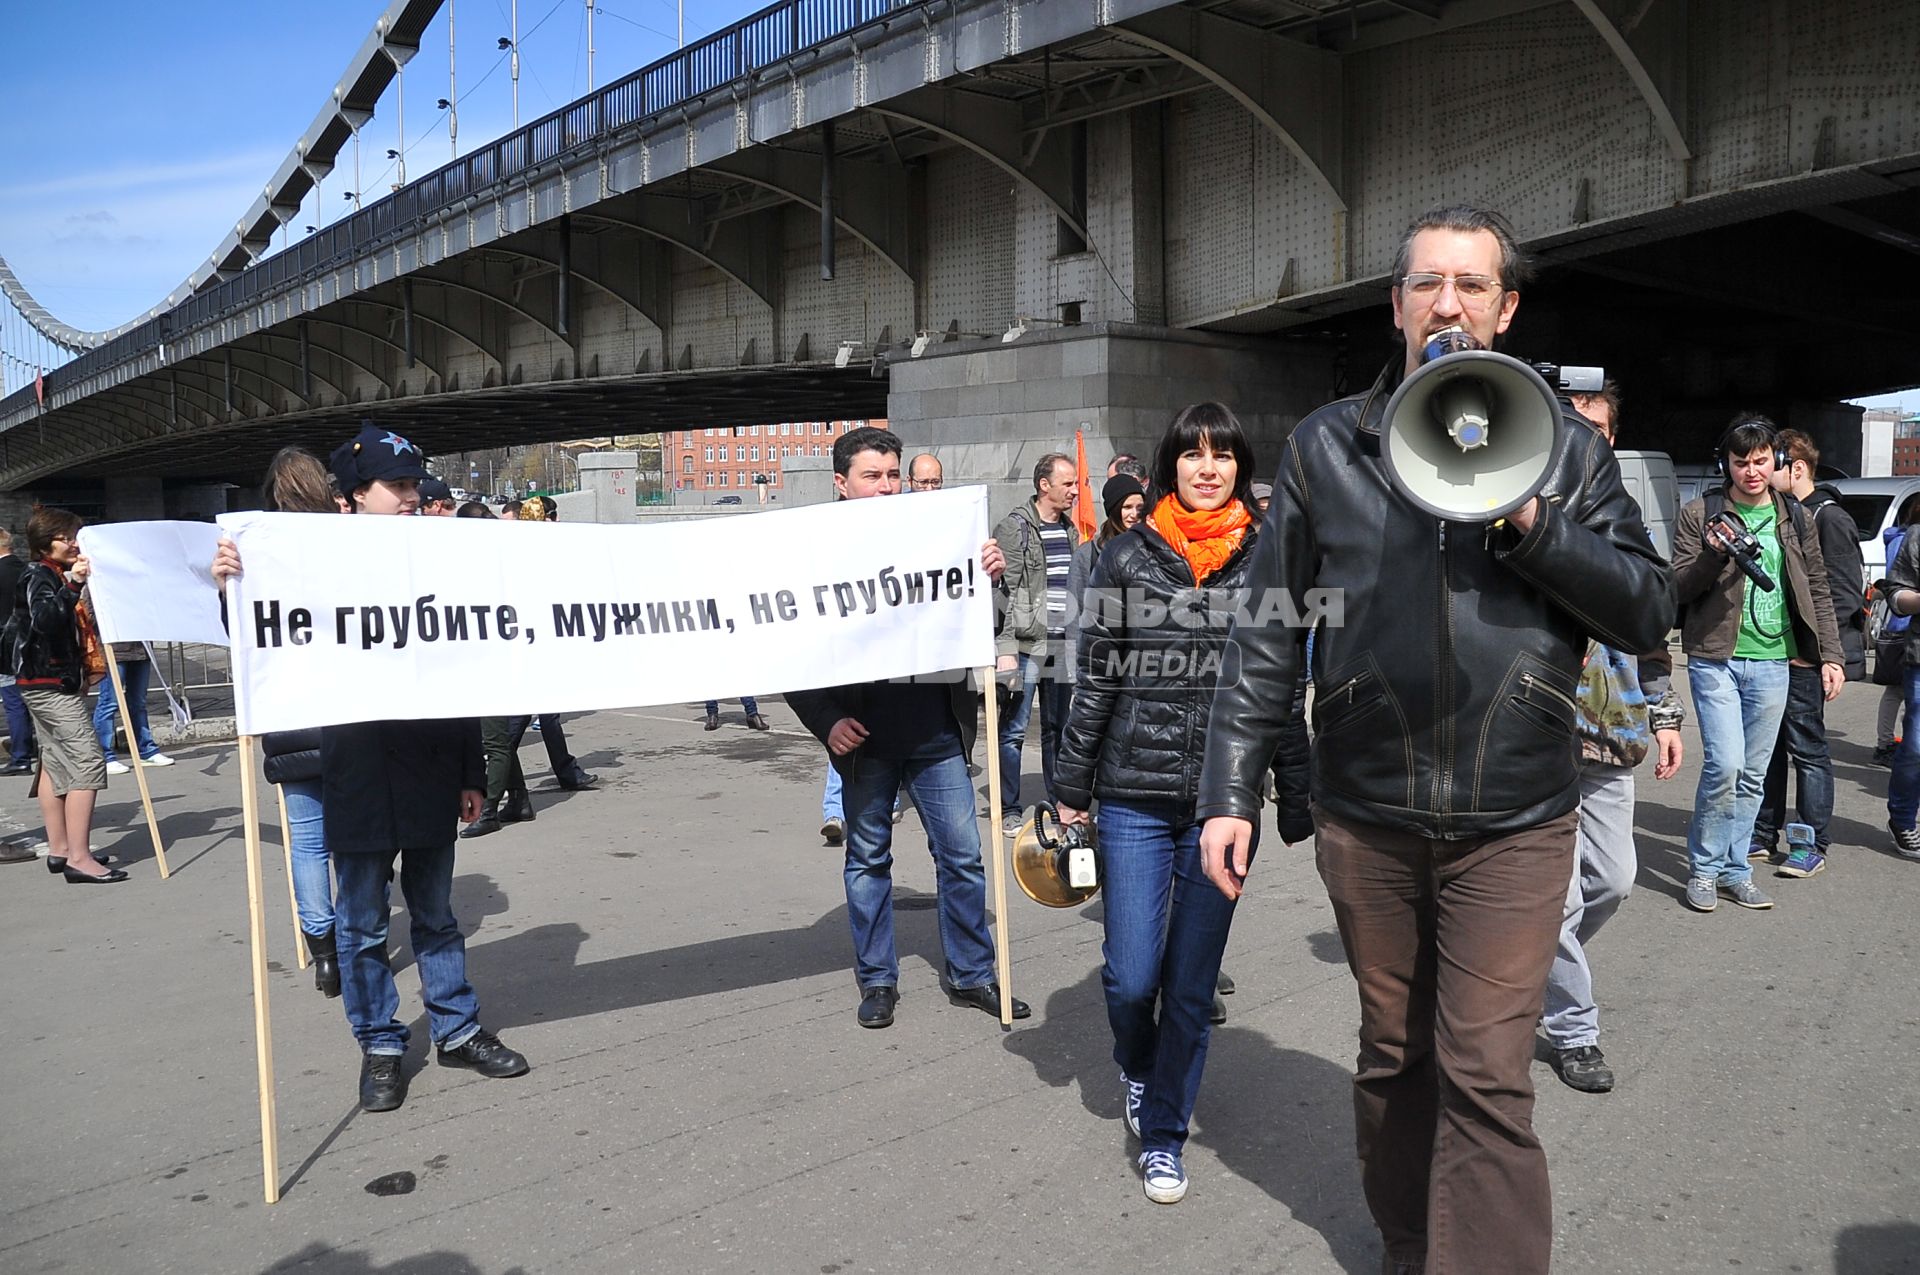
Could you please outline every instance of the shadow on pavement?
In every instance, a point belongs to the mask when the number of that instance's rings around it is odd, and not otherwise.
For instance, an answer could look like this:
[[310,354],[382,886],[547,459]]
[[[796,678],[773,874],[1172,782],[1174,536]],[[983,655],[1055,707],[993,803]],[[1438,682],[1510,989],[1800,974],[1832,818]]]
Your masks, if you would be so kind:
[[[488,1275],[482,1268],[465,1255],[442,1250],[423,1253],[387,1264],[378,1263],[370,1254],[361,1251],[336,1249],[315,1242],[267,1267],[264,1275],[280,1272],[305,1271],[328,1275]],[[525,1275],[525,1268],[517,1266],[499,1275]]]
[[[579,951],[590,934],[572,921],[541,925],[486,942],[467,944],[468,975],[480,996],[484,1021],[495,1030],[596,1014],[786,982],[841,971],[853,989],[853,955],[846,907],[841,905],[803,928],[742,934],[580,965]],[[938,973],[946,969],[931,895],[896,886],[894,893],[896,946],[901,963],[921,959]],[[468,932],[479,917],[506,910],[505,898],[483,874],[464,874],[455,880],[455,912]],[[851,1013],[858,999],[850,995],[846,1006]]]
[[[1261,1188],[1297,1220],[1320,1234],[1340,1267],[1352,1275],[1371,1275],[1378,1270],[1379,1243],[1364,1203],[1352,1133],[1351,1077],[1343,1068],[1310,1054],[1277,1046],[1261,1032],[1229,1023],[1213,1029],[1205,1074],[1194,1117],[1191,1141],[1212,1151],[1229,1171]],[[1039,1079],[1055,1088],[1078,1084],[1082,1104],[1090,1114],[1112,1125],[1115,1154],[1130,1164],[1136,1148],[1123,1131],[1119,1074],[1115,1065],[1098,969],[1074,985],[1051,994],[1041,1020],[1004,1038],[1004,1048],[1031,1063]]]
[[1895,1275],[1900,1272],[1920,1272],[1920,1225],[1908,1221],[1870,1225],[1851,1225],[1840,1232],[1835,1245],[1835,1275]]

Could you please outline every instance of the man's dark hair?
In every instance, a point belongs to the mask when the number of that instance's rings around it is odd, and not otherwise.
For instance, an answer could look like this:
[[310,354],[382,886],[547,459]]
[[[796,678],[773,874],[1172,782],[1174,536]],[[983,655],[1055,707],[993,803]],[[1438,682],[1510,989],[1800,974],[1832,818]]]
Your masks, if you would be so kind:
[[1054,452],[1044,455],[1036,462],[1033,473],[1033,482],[1035,493],[1039,491],[1042,482],[1051,481],[1056,467],[1062,463],[1072,466],[1076,463],[1072,457],[1062,452]]
[[508,500],[501,508],[503,514],[509,513],[517,515],[523,507],[522,501],[516,500]]
[[53,540],[57,538],[71,540],[75,537],[83,524],[81,517],[71,511],[57,507],[35,506],[28,520],[26,530],[30,556],[36,559],[43,559],[50,553]]
[[1500,248],[1500,282],[1503,290],[1516,292],[1533,277],[1531,260],[1520,248],[1510,225],[1504,215],[1468,204],[1434,206],[1419,215],[1404,234],[1397,253],[1393,273],[1393,287],[1398,288],[1410,268],[1411,245],[1415,237],[1423,231],[1436,229],[1464,233],[1488,232],[1494,236]]
[[1759,413],[1741,412],[1735,416],[1720,440],[1717,456],[1724,462],[1745,458],[1756,450],[1777,448],[1779,444],[1779,430],[1771,419]]
[[1119,460],[1115,469],[1115,476],[1125,475],[1135,479],[1145,486],[1150,482],[1150,472],[1147,465],[1137,457],[1128,454],[1123,460]]
[[1621,419],[1622,397],[1619,384],[1609,377],[1598,392],[1578,392],[1568,395],[1577,410],[1585,414],[1582,405],[1596,402],[1605,403],[1608,408],[1608,418],[1611,431],[1617,438],[1621,431]]
[[849,474],[853,458],[861,452],[871,450],[899,458],[904,449],[899,437],[889,430],[870,426],[862,426],[841,435],[834,443],[832,452],[833,470],[836,475],[845,476]]
[[1810,477],[1817,471],[1820,457],[1818,448],[1809,435],[1797,429],[1787,429],[1778,434],[1777,445],[1786,455],[1790,463],[1794,461],[1804,462],[1808,467]]
[[1164,497],[1175,494],[1177,489],[1177,463],[1180,456],[1205,442],[1213,451],[1231,453],[1236,461],[1237,469],[1232,498],[1245,504],[1249,510],[1255,512],[1251,491],[1256,467],[1255,454],[1242,425],[1228,408],[1218,402],[1206,401],[1185,407],[1174,418],[1156,448],[1152,469],[1152,480],[1147,493],[1145,512],[1151,512]]

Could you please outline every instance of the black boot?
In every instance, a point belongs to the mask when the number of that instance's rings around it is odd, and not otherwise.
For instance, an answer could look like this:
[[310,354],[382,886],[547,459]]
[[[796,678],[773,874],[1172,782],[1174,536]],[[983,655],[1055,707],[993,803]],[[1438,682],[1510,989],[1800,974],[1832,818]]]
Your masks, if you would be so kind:
[[522,789],[509,793],[497,816],[499,823],[527,822],[535,820],[535,812],[527,790]]
[[464,839],[481,837],[500,831],[502,826],[499,816],[499,803],[495,801],[488,801],[483,804],[483,808],[479,817],[460,832],[459,836]]
[[327,998],[338,998],[341,994],[341,977],[337,957],[334,932],[330,930],[323,934],[304,933],[305,942],[313,961],[316,988]]

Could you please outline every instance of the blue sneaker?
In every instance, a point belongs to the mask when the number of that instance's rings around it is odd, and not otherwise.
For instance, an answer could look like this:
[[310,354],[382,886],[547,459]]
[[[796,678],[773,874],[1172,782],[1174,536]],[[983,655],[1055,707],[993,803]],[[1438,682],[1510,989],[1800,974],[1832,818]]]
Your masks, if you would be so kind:
[[1810,877],[1822,871],[1826,864],[1826,857],[1817,849],[1807,846],[1797,846],[1789,853],[1783,863],[1777,867],[1775,875],[1781,877],[1803,878]]
[[1144,1174],[1144,1188],[1146,1196],[1155,1203],[1174,1204],[1182,1200],[1187,1192],[1189,1184],[1178,1153],[1162,1150],[1144,1151],[1138,1160]]

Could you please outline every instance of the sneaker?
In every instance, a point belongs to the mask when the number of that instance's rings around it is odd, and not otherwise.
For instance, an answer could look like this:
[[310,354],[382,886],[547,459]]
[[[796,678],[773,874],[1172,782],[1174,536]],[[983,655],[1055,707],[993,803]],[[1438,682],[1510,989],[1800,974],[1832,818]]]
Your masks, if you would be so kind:
[[839,846],[843,843],[845,836],[845,826],[843,820],[837,817],[831,817],[824,820],[820,831],[826,846]]
[[1776,876],[1794,878],[1810,877],[1822,871],[1826,865],[1826,856],[1815,848],[1800,846],[1794,848],[1776,869]]
[[1750,844],[1746,857],[1751,861],[1769,858],[1774,852],[1772,844],[1755,841]]
[[105,763],[105,770],[108,775],[125,775],[131,773],[131,768],[125,763],[113,758]]
[[1896,827],[1890,823],[1888,827],[1893,839],[1896,853],[1905,859],[1920,860],[1920,830],[1913,827],[1902,829]]
[[389,1054],[368,1054],[363,1057],[359,1096],[361,1108],[368,1112],[384,1112],[398,1109],[404,1102],[409,1087],[401,1056]]
[[1549,1060],[1555,1072],[1569,1087],[1583,1092],[1596,1093],[1610,1092],[1614,1086],[1614,1075],[1597,1045],[1586,1045],[1569,1048],[1554,1048]]
[[1894,765],[1897,747],[1894,743],[1876,746],[1873,751],[1871,759],[1874,764],[1890,768]]
[[1025,822],[1023,815],[1017,812],[1006,814],[1003,819],[1002,830],[1006,839],[1010,842],[1017,838]]
[[482,1028],[456,1048],[441,1047],[437,1052],[441,1065],[468,1067],[490,1078],[516,1077],[528,1073],[530,1065],[524,1056],[506,1046],[492,1033]]
[[1684,901],[1689,908],[1701,912],[1710,912],[1716,909],[1717,903],[1716,886],[1714,880],[1703,878],[1690,878],[1686,885]]
[[164,767],[174,765],[174,760],[162,753],[156,753],[141,759],[143,765],[158,767]]
[[1766,895],[1750,880],[1729,884],[1724,883],[1719,886],[1719,891],[1738,905],[1753,910],[1766,910],[1774,907],[1774,901]]
[[1141,1133],[1140,1115],[1144,1100],[1145,1083],[1127,1079],[1123,1073],[1124,1099],[1124,1116],[1130,1132],[1137,1139]]
[[1177,1204],[1187,1193],[1189,1182],[1184,1172],[1179,1154],[1162,1150],[1142,1152],[1138,1162],[1143,1171],[1145,1195],[1154,1203]]

